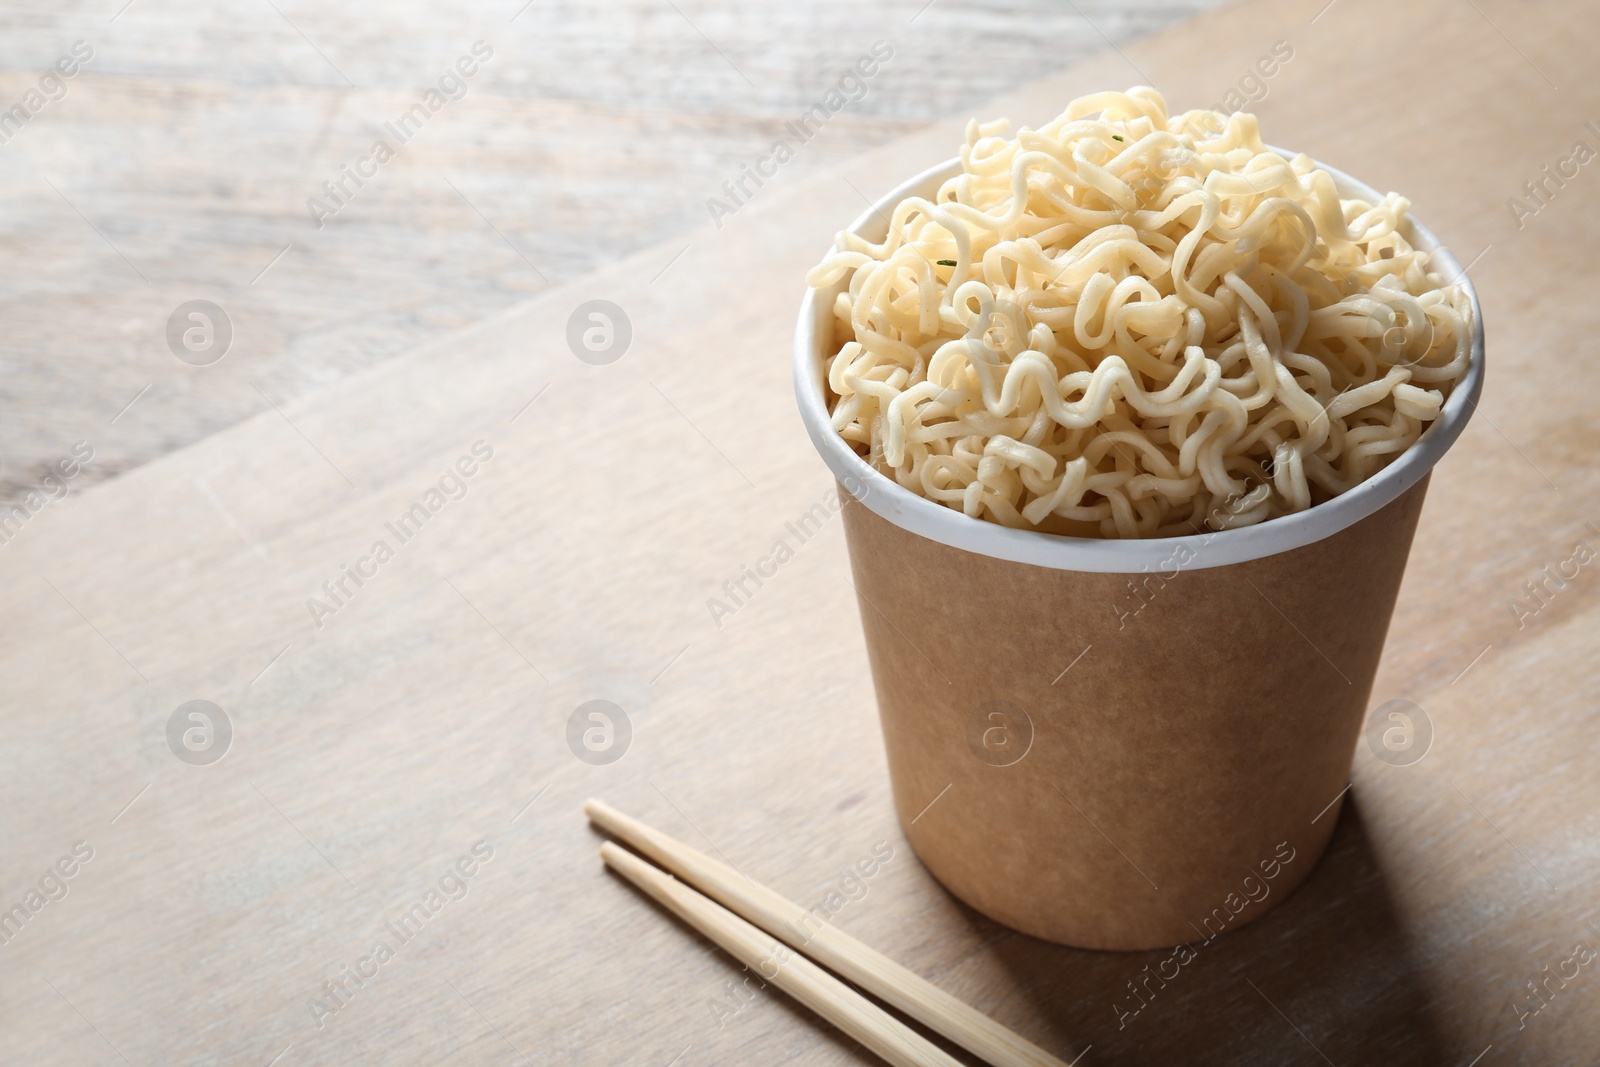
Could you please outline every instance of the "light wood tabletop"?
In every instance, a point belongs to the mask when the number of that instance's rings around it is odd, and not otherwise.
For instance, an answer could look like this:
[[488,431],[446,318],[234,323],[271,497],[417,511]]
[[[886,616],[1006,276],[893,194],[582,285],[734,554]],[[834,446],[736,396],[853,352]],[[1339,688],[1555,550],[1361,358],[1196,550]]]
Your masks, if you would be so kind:
[[[1203,945],[1176,978],[1131,1006],[1135,981],[1171,953],[1081,952],[1012,933],[959,905],[917,864],[895,821],[842,531],[834,518],[730,617],[714,620],[706,604],[832,487],[793,410],[788,351],[804,273],[869,198],[954,153],[966,116],[944,120],[753,198],[730,218],[629,249],[486,320],[272,406],[97,486],[42,501],[2,547],[0,849],[0,941],[0,1062],[38,1064],[582,1064],[871,1063],[863,1049],[769,989],[749,994],[738,965],[603,868],[580,804],[597,795],[806,905],[844,898],[832,922],[1061,1057],[1080,1064],[1592,1064],[1600,1044],[1600,783],[1596,777],[1600,517],[1593,249],[1600,240],[1600,87],[1590,77],[1600,20],[1581,0],[1243,1],[1037,80],[980,111],[1037,124],[1082,92],[1149,81],[1179,107],[1219,103],[1280,40],[1293,47],[1254,105],[1268,137],[1405,195],[1469,268],[1485,306],[1489,372],[1480,411],[1434,475],[1373,698],[1424,708],[1433,738],[1421,761],[1396,767],[1361,744],[1332,848],[1302,887],[1256,923]],[[628,346],[603,366],[577,358],[567,338],[590,300],[614,303],[629,325]],[[61,440],[48,459],[81,474],[83,451],[114,455],[116,424]],[[875,856],[874,876],[844,897],[841,875]],[[597,710],[610,718],[609,744],[583,745]],[[214,364],[249,380],[243,351]]]
[[[92,430],[107,438],[82,476],[89,485],[513,306],[525,298],[710,221],[707,200],[766,152],[784,125],[813,105],[877,39],[892,41],[897,56],[784,167],[778,188],[818,175],[869,149],[1219,0],[1081,0],[1077,8],[1033,0],[998,7],[973,0],[899,0],[869,7],[849,0],[798,0],[780,5],[652,0],[343,3],[167,0],[15,0],[0,7],[0,110],[17,105],[77,40],[91,54],[59,88],[47,84],[24,128],[0,124],[0,182],[11,208],[0,221],[0,500],[27,490],[68,445]],[[361,162],[384,130],[480,40],[492,53],[460,92],[363,185],[345,181],[346,206],[316,226],[307,201],[337,206],[321,185]],[[233,358],[199,374],[173,359],[163,337],[168,315],[189,299],[209,299],[226,311],[237,333]]]

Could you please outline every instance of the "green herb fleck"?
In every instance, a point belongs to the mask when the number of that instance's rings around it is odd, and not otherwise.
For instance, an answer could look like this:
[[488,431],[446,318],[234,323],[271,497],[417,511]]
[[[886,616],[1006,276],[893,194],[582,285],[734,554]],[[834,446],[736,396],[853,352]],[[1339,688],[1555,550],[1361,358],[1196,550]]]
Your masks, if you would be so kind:
[[952,260],[941,260],[937,261],[939,265],[954,267],[957,266],[957,262]]
[[1124,141],[1123,137],[1119,135],[1112,135],[1113,139],[1120,142]]

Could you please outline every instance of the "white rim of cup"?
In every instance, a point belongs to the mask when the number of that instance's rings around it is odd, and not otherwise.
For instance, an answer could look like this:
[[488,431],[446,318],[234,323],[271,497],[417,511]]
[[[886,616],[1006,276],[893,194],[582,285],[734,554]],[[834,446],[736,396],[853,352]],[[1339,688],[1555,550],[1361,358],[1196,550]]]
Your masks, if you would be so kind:
[[[1430,266],[1444,277],[1465,286],[1474,314],[1471,360],[1466,373],[1447,398],[1440,416],[1403,455],[1350,491],[1303,511],[1245,527],[1193,535],[1140,539],[1086,538],[1013,528],[970,516],[910,491],[866,463],[832,427],[825,394],[824,345],[832,346],[832,306],[845,281],[825,290],[808,289],[801,304],[794,346],[794,382],[801,416],[810,439],[835,477],[867,508],[897,526],[947,546],[995,558],[1054,569],[1106,573],[1131,573],[1170,568],[1187,548],[1186,569],[1224,566],[1286,552],[1331,537],[1383,508],[1421,481],[1460,436],[1479,399],[1484,374],[1484,339],[1481,310],[1475,289],[1458,260],[1425,225],[1411,216],[1405,234],[1413,246],[1434,253]],[[851,224],[849,231],[881,241],[894,207],[910,195],[932,199],[943,182],[961,171],[961,160],[953,159],[922,172],[890,192]],[[1342,197],[1378,202],[1382,195],[1338,169],[1312,161],[1332,176]],[[1270,148],[1291,160],[1297,154]]]

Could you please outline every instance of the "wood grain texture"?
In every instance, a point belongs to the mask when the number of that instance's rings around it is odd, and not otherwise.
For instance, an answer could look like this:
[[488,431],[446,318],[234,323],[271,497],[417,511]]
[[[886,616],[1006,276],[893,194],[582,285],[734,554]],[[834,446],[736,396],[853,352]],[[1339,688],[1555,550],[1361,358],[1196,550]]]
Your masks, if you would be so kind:
[[[1600,39],[1600,20],[1582,4],[1250,0],[1051,76],[983,109],[1037,123],[1075,94],[1152,75],[1173,102],[1212,101],[1279,38],[1296,48],[1258,108],[1268,133],[1382,187],[1399,188],[1471,268],[1485,305],[1490,363],[1481,411],[1433,479],[1373,700],[1410,699],[1426,709],[1436,734],[1426,759],[1398,768],[1357,747],[1353,787],[1329,853],[1306,883],[1263,919],[1209,943],[1131,1019],[1129,985],[1170,953],[1087,953],[1030,940],[961,908],[918,866],[895,823],[840,527],[832,522],[718,628],[705,606],[831,486],[791,409],[787,353],[803,272],[869,196],[952,154],[963,122],[946,120],[780,189],[729,219],[635,251],[465,330],[364,368],[42,510],[0,552],[0,669],[7,685],[0,725],[0,905],[19,903],[80,840],[94,853],[0,950],[0,1061],[67,1064],[628,1063],[870,1063],[861,1049],[764,992],[718,1020],[740,970],[601,868],[579,804],[598,794],[806,905],[826,900],[844,869],[883,841],[895,854],[833,921],[1058,1055],[1085,1064],[1589,1064],[1600,1022],[1595,962],[1562,985],[1553,977],[1579,941],[1598,947],[1595,746],[1600,577],[1591,562],[1520,617],[1508,605],[1599,526],[1594,344],[1600,309],[1588,294],[1600,224],[1591,164],[1519,227],[1506,202],[1600,121],[1600,86],[1582,77]],[[567,317],[587,299],[615,300],[632,320],[633,346],[612,366],[586,366],[566,348]],[[225,708],[235,737],[220,763],[193,767],[174,758],[165,733],[175,707],[199,697]],[[625,756],[603,767],[577,760],[566,736],[575,709],[597,698],[624,708],[634,731]],[[494,453],[404,544],[386,530],[482,440]],[[318,629],[305,602],[384,537],[394,554]],[[1556,993],[1535,1015],[1534,980]]]
[[[860,152],[1096,52],[1171,21],[1217,0],[1083,0],[1082,14],[1037,0],[994,6],[967,0],[939,0],[914,20],[923,0],[870,7],[834,0],[777,5],[619,0],[603,4],[482,0],[461,4],[323,4],[254,0],[205,5],[186,0],[76,3],[30,0],[0,10],[0,109],[12,107],[77,39],[94,48],[94,58],[0,150],[0,187],[12,208],[0,224],[0,500],[23,494],[76,439],[102,441],[84,482],[100,481],[338,378],[370,367],[709,220],[706,200],[765,153],[784,125],[818,100],[877,38],[893,41],[898,57],[791,162],[767,194],[823,172]],[[314,226],[306,201],[369,151],[375,138],[479,38],[496,51],[461,99],[449,104],[323,227]],[[179,303],[203,297],[222,305],[238,331],[231,353],[215,367],[186,367],[167,350],[164,325]]]

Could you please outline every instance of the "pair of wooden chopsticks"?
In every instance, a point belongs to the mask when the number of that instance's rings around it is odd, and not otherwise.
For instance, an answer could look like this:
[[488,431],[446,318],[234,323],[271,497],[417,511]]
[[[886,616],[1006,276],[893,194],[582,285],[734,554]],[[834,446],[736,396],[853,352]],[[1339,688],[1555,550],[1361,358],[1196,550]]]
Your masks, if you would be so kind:
[[834,927],[825,924],[808,938],[800,933],[810,915],[805,909],[727,866],[593,798],[583,806],[590,821],[659,865],[664,871],[609,841],[600,846],[604,862],[747,966],[895,1067],[958,1067],[962,1065],[924,1037],[806,957],[803,953],[995,1067],[1068,1067],[1060,1061],[1007,1028]]

